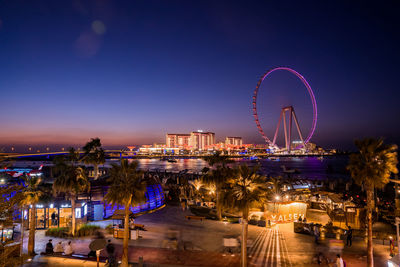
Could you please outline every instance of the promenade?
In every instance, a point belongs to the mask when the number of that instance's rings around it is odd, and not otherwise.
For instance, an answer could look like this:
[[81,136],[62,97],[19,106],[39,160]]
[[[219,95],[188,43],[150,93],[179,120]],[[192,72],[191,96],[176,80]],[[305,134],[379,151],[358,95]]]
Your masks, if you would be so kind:
[[[223,249],[223,236],[234,236],[239,237],[241,228],[240,224],[227,224],[215,221],[187,221],[184,216],[190,213],[177,207],[166,207],[160,211],[140,217],[135,221],[144,225],[148,231],[140,231],[140,240],[129,240],[129,262],[137,263],[141,255],[145,264],[156,266],[238,266],[240,254],[236,251],[232,254]],[[342,254],[348,266],[365,266],[366,256],[366,245],[362,239],[355,239],[351,248],[345,247],[340,251],[330,250],[328,239],[316,245],[312,236],[293,233],[293,224],[289,223],[276,226],[270,229],[249,225],[249,266],[306,266],[318,266],[314,258],[321,251],[329,260],[334,261],[337,252]],[[375,266],[386,266],[385,261],[389,258],[389,245],[377,241],[374,246],[375,256]],[[89,251],[88,245],[93,240],[90,238],[73,239],[73,245],[77,254],[87,255]],[[169,248],[165,245],[166,233],[171,231],[178,233],[178,249]],[[49,237],[44,237],[44,231],[37,231],[36,252],[43,252]],[[33,262],[27,266],[46,266],[43,262],[48,262],[48,266],[56,266],[54,260],[40,256],[36,256]],[[120,258],[122,251],[122,240],[113,238],[109,235],[106,239],[111,239]],[[64,242],[69,239],[52,238],[54,244],[60,241]],[[82,262],[79,266],[92,266],[90,262]],[[96,224],[107,225],[111,221],[103,221]],[[319,266],[335,266],[325,263]],[[107,256],[104,250],[100,256]]]

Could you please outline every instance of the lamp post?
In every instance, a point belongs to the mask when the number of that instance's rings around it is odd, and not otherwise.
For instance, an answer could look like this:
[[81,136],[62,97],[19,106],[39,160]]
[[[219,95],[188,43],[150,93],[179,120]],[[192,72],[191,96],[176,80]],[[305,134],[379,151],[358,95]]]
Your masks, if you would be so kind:
[[395,220],[396,228],[397,241],[398,249],[398,255],[400,255],[400,245],[399,234],[399,230],[400,218],[398,217],[397,216]]

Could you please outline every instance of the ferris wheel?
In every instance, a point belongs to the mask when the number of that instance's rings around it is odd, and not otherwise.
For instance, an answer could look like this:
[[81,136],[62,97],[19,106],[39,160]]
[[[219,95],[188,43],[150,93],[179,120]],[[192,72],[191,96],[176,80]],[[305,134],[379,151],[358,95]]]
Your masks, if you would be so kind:
[[[258,82],[253,94],[252,104],[253,108],[253,114],[255,121],[257,127],[259,132],[269,146],[273,148],[277,148],[276,141],[280,125],[282,120],[283,120],[285,139],[285,146],[287,151],[290,152],[291,148],[292,126],[292,121],[294,120],[300,139],[301,139],[300,144],[295,147],[295,149],[304,147],[309,142],[313,135],[316,127],[317,119],[317,106],[314,94],[309,84],[303,76],[294,70],[290,68],[286,67],[277,67],[267,71],[261,78]],[[293,106],[287,106],[282,108],[275,133],[272,141],[268,138],[263,129],[259,121],[257,109],[257,95],[260,87],[264,80],[272,73],[280,70],[287,71],[295,75],[303,84],[306,88],[310,97],[312,103],[313,113],[313,119],[311,127],[308,132],[308,135],[304,139],[301,131],[300,126],[295,112]],[[287,115],[289,116],[287,124]]]

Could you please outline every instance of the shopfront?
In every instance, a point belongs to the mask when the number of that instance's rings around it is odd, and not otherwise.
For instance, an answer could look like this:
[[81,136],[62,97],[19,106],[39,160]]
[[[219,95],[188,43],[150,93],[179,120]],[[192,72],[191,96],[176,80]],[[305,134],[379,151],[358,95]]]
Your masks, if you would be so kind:
[[0,228],[0,234],[1,242],[4,243],[10,241],[14,239],[14,227],[12,226],[10,227]]
[[[72,223],[72,209],[70,203],[53,203],[48,205],[40,204],[36,205],[36,229],[43,229],[61,227],[71,227]],[[87,213],[87,204],[84,202],[80,203],[77,203],[75,210],[75,216],[77,220],[84,220]],[[29,228],[31,209],[29,209],[29,213],[27,209],[24,212],[25,227]]]
[[282,223],[295,222],[299,220],[300,218],[304,219],[306,215],[307,204],[303,202],[284,202],[280,203],[267,203],[265,211],[263,214],[267,221],[278,223]]

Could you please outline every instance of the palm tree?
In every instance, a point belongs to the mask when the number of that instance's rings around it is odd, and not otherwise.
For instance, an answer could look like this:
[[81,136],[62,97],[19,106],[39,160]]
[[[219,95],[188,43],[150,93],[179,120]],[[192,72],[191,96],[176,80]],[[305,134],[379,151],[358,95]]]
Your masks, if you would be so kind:
[[229,157],[221,155],[219,151],[213,155],[204,159],[209,165],[212,169],[204,168],[203,171],[205,174],[203,177],[203,182],[209,185],[215,185],[216,201],[217,216],[218,220],[222,220],[222,206],[221,201],[223,197],[222,192],[223,192],[223,188],[230,176],[231,169],[226,164],[233,162]]
[[99,138],[92,138],[91,141],[87,142],[85,146],[83,147],[84,151],[84,155],[82,159],[86,164],[93,164],[94,166],[94,179],[98,179],[98,165],[106,163],[105,162],[105,155],[101,142]]
[[234,162],[227,156],[223,155],[222,156],[220,151],[217,151],[216,153],[212,155],[207,157],[204,159],[208,164],[211,167],[218,165],[222,165],[222,167],[224,167],[228,164]]
[[24,175],[25,188],[22,193],[22,199],[20,203],[22,207],[27,206],[31,206],[30,210],[29,221],[30,219],[29,226],[28,252],[30,256],[35,256],[35,242],[36,220],[36,204],[39,202],[40,198],[43,194],[39,187],[41,180],[39,177],[31,177],[27,175]]
[[192,185],[195,190],[194,194],[192,195],[197,196],[200,194],[200,190],[203,186],[203,184],[201,180],[200,179],[196,179],[192,181],[189,181],[189,184]]
[[110,179],[112,182],[104,199],[108,203],[114,206],[123,206],[125,211],[124,226],[123,252],[122,261],[122,267],[128,267],[128,252],[129,230],[129,224],[130,208],[146,201],[145,192],[146,194],[146,184],[143,178],[143,172],[137,169],[139,163],[135,162],[129,163],[126,159],[122,159],[119,165],[113,163],[110,173]]
[[372,213],[374,206],[374,193],[375,189],[382,189],[389,181],[390,175],[393,173],[399,173],[396,166],[398,162],[397,157],[397,146],[385,144],[382,139],[367,138],[363,140],[356,140],[355,143],[359,151],[350,155],[349,163],[347,167],[351,174],[351,176],[355,182],[366,190],[367,200],[367,220],[368,224],[367,231],[368,235],[367,250],[368,253],[367,262],[368,267],[374,267],[373,256],[372,229]]
[[90,184],[88,180],[85,172],[82,167],[77,167],[67,162],[62,157],[56,159],[54,168],[56,174],[56,178],[53,184],[53,190],[54,194],[64,193],[71,202],[72,214],[72,228],[71,230],[73,236],[76,232],[76,218],[75,213],[76,203],[76,199],[79,193],[90,190]]
[[250,168],[246,165],[239,165],[233,172],[234,178],[230,179],[228,182],[230,188],[227,200],[227,203],[240,210],[242,214],[242,231],[241,254],[241,266],[247,266],[247,241],[248,225],[247,221],[249,216],[249,210],[252,205],[256,204],[260,204],[266,200],[268,195],[268,189],[265,185],[265,177],[258,174],[257,175],[258,167]]
[[81,154],[72,147],[70,147],[68,151],[69,152],[67,157],[69,161],[73,164],[74,164],[79,161],[80,155]]

